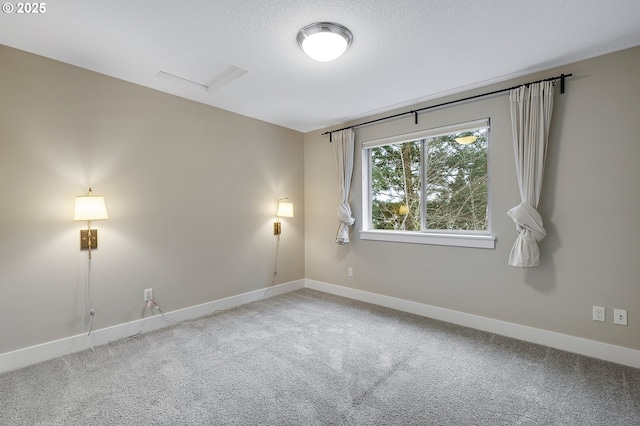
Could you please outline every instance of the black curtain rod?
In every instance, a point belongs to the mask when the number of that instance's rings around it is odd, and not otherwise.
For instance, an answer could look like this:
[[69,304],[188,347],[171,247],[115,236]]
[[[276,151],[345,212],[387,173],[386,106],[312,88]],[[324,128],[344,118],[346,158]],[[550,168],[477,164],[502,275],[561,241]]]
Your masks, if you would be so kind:
[[473,96],[426,107],[415,110],[408,111],[385,117],[346,127],[340,129],[323,132],[322,135],[330,134],[330,142],[332,142],[332,133],[352,128],[354,128],[406,115],[414,114],[415,120],[415,124],[418,124],[418,113],[427,110],[474,99],[508,91],[523,86],[528,86],[532,84],[549,81],[561,80],[561,93],[565,93],[565,78],[573,76],[570,74],[561,74],[561,75],[532,82],[521,84],[507,88],[494,91]]

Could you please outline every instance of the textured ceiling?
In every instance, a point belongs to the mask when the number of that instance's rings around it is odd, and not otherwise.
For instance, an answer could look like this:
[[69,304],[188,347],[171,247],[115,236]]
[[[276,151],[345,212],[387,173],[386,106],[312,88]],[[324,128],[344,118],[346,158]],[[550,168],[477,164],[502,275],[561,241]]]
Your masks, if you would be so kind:
[[[154,0],[65,0],[46,3],[46,13],[35,15],[4,13],[0,14],[0,43],[182,97],[304,132],[403,106],[619,50],[640,45],[640,0],[315,0],[202,0],[180,1]],[[319,63],[306,56],[295,42],[298,30],[309,23],[330,20],[348,27],[355,37],[349,51],[332,63]],[[157,77],[160,71],[189,81]]]

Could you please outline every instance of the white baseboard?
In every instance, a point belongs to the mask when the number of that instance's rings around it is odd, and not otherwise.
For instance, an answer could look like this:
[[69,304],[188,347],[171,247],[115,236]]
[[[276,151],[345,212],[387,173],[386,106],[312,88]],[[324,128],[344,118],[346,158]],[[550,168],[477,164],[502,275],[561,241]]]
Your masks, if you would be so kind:
[[464,326],[546,346],[578,354],[633,367],[640,368],[640,351],[577,337],[470,314],[369,292],[307,279],[304,287],[332,294],[410,313]]
[[[96,347],[137,334],[142,329],[142,334],[172,325],[170,321],[163,319],[161,315],[146,318],[143,325],[142,319],[102,329],[94,330],[90,335],[90,342],[86,333],[57,340],[5,353],[0,354],[0,373],[20,368],[84,350],[89,349],[92,345]],[[180,322],[193,319],[252,302],[264,297],[271,297],[304,288],[305,280],[298,280],[274,286],[265,293],[266,288],[166,313],[165,317],[176,322]]]
[[[308,288],[406,312],[526,341],[551,347],[640,369],[640,351],[577,337],[507,322],[378,294],[308,279],[304,279],[274,286],[267,292],[266,297],[271,297],[304,288]],[[96,347],[134,335],[141,330],[142,319],[93,331],[89,340],[86,334],[77,335],[5,353],[0,355],[0,373],[12,370],[84,350],[89,349],[91,344]],[[194,319],[214,312],[231,308],[255,301],[263,296],[265,289],[250,292],[166,313],[166,317],[177,322]],[[145,333],[172,325],[157,314],[146,319],[141,332]]]

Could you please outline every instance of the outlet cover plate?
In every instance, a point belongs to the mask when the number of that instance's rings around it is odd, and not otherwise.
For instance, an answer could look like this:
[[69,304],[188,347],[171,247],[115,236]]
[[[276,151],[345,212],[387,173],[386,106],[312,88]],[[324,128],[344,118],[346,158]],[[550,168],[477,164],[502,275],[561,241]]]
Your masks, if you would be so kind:
[[627,311],[622,309],[614,309],[614,324],[623,325],[627,326]]
[[604,322],[605,320],[605,307],[595,306],[593,306],[593,317],[592,317],[594,321],[599,321]]

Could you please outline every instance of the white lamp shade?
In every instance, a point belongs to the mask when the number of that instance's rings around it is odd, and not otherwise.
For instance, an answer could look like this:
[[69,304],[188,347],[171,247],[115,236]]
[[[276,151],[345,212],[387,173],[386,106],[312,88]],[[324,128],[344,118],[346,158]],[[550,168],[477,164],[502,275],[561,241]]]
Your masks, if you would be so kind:
[[74,221],[86,221],[103,220],[108,219],[104,197],[100,196],[77,196],[76,198],[74,216]]
[[277,217],[294,217],[293,208],[293,203],[280,201],[278,207]]

